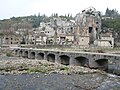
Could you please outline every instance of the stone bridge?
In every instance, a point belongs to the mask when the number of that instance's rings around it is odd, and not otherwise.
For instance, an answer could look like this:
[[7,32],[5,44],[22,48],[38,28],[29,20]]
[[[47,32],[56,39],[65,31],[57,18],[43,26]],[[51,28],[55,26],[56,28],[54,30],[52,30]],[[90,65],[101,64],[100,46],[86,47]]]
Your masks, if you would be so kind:
[[16,56],[32,59],[45,60],[52,62],[53,62],[65,65],[78,66],[82,66],[92,68],[96,68],[106,70],[111,69],[115,70],[120,71],[120,55],[115,54],[101,53],[86,52],[70,51],[55,50],[39,49],[32,49],[20,48],[18,49],[14,49],[14,52]]

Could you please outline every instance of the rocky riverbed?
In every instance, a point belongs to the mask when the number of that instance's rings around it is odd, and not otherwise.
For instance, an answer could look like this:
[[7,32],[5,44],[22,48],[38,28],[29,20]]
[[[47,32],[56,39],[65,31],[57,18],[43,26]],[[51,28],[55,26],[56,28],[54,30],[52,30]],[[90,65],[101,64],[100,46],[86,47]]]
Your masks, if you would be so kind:
[[119,90],[120,88],[120,77],[116,75],[106,73],[102,71],[98,70],[91,69],[83,67],[77,66],[74,67],[70,66],[66,66],[58,64],[52,63],[53,62],[48,62],[45,60],[34,60],[21,58],[13,57],[0,56],[0,90]]
[[31,73],[39,73],[39,72],[47,74],[54,73],[67,74],[65,75],[72,74],[87,74],[99,72],[104,73],[106,72],[102,72],[99,70],[91,69],[79,66],[67,66],[51,62],[49,62],[45,60],[35,60],[22,58],[12,57],[8,57],[4,56],[0,58],[2,58],[0,61],[0,74],[16,74]]

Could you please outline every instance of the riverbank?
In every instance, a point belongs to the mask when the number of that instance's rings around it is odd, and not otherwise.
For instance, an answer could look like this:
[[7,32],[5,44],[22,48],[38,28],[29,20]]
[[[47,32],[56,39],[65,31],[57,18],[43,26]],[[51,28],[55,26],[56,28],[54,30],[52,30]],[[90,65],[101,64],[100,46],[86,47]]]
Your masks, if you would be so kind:
[[99,70],[91,69],[79,66],[67,66],[59,64],[53,63],[54,62],[49,62],[45,60],[35,60],[22,58],[14,57],[9,57],[7,61],[7,56],[6,59],[4,55],[3,60],[0,61],[0,74],[18,74],[29,73],[27,74],[32,73],[39,73],[39,72],[47,74],[54,73],[67,74],[65,75],[72,74],[82,74],[97,73],[104,73],[106,72],[102,72]]
[[77,66],[71,67],[73,66],[67,66],[50,62],[49,62],[45,60],[35,60],[22,58],[14,57],[0,56],[0,90],[111,90],[119,90],[120,88],[120,77],[115,75],[109,74],[106,73],[99,70],[91,69],[85,67]]

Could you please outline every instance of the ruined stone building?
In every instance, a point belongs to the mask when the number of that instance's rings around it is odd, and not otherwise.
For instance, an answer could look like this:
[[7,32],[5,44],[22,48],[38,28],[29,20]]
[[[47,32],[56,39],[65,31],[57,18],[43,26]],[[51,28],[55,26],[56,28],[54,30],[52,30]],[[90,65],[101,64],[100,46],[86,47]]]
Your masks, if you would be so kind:
[[64,21],[62,18],[58,17],[59,18],[53,18],[49,21],[51,22],[43,23],[45,22],[40,23],[40,28],[39,26],[40,32],[44,33],[44,36],[42,37],[46,37],[46,40],[43,41],[46,42],[46,44],[50,44],[54,45],[55,43],[59,45],[73,44],[74,38],[74,33],[75,21],[73,20],[68,21],[64,19]]
[[41,22],[38,31],[40,33],[38,39],[37,37],[38,44],[45,44],[56,45],[54,44],[61,45],[70,45],[82,47],[89,47],[93,46],[98,47],[113,47],[114,45],[114,38],[112,37],[112,33],[108,34],[106,33],[102,34],[101,31],[101,16],[99,11],[96,11],[96,9],[92,7],[90,7],[84,10],[80,13],[76,14],[75,19],[76,20],[69,20],[58,17],[56,18],[57,17],[50,18],[52,19],[48,22]]
[[99,11],[96,11],[96,9],[92,7],[90,7],[84,10],[80,13],[76,14],[75,19],[73,20],[68,20],[64,18],[58,17],[53,17],[47,22],[42,22],[40,23],[40,27],[36,29],[33,29],[32,34],[29,34],[29,42],[32,42],[33,44],[46,45],[63,45],[78,46],[83,48],[84,47],[114,47],[114,38],[112,37],[112,33],[101,33],[101,16]]
[[[78,42],[81,46],[81,44],[84,45],[89,45],[94,44],[94,42],[95,40],[100,38],[99,34],[101,31],[101,25],[100,12],[96,11],[95,8],[91,7],[90,8],[83,10],[81,14],[79,12],[76,16],[75,19],[77,28],[76,33],[77,31],[76,38],[76,42]],[[79,43],[81,42],[83,41],[83,43]]]
[[[113,45],[114,42],[113,37],[106,35],[102,35],[101,32],[102,31],[101,28],[101,19],[100,12],[98,11],[96,11],[96,9],[92,7],[90,7],[82,11],[82,13],[78,13],[75,18],[76,26],[77,28],[75,32],[76,32],[75,35],[76,33],[75,37],[76,35],[75,39],[76,43],[80,45],[81,46],[87,46],[85,47],[92,46],[106,46],[113,47],[114,43]],[[104,38],[104,41],[103,38],[105,36],[107,36],[107,39]],[[109,43],[111,42],[112,44]]]
[[4,45],[2,46],[6,45],[17,44],[19,44],[20,40],[20,36],[17,34],[11,32],[7,32],[1,31],[0,34],[0,45]]

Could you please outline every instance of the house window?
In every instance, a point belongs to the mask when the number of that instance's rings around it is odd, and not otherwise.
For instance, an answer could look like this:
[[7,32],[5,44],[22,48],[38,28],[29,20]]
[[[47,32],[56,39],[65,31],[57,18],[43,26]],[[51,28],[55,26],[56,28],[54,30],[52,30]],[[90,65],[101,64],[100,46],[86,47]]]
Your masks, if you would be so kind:
[[73,27],[69,28],[72,30],[73,30]]
[[5,39],[8,40],[8,38]]
[[89,33],[91,33],[93,29],[93,27],[89,27]]
[[98,24],[98,22],[95,23]]
[[96,28],[96,31],[98,31],[98,28]]

